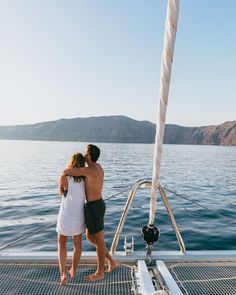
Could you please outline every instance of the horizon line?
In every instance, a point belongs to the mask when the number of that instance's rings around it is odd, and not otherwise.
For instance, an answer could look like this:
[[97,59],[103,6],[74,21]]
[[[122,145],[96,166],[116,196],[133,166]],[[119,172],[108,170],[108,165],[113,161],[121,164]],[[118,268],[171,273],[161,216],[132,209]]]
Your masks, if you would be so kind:
[[[12,124],[4,125],[0,125],[0,127],[7,127],[26,126],[39,124],[53,122],[63,120],[83,119],[97,118],[108,117],[123,117],[140,122],[149,122],[153,124],[156,124],[156,122],[154,122],[147,120],[140,120],[130,117],[126,115],[102,115],[98,116],[92,115],[93,116],[85,117],[74,117],[60,118],[52,120],[40,121],[32,123],[18,124]],[[230,122],[236,122],[235,120],[229,120],[216,124],[201,125],[197,126],[196,125],[190,126],[183,125],[175,123],[170,123],[166,122],[165,125],[175,125],[183,127],[192,127],[192,128],[196,127],[215,126],[224,124]]]

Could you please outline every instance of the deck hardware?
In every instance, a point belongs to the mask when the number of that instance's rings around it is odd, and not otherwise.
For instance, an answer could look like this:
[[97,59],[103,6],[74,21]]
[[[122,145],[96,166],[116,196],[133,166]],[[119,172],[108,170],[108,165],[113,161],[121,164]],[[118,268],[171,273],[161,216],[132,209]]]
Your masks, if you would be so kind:
[[133,255],[134,253],[134,239],[132,235],[132,237],[128,242],[128,240],[126,236],[125,235],[124,248],[127,256],[128,255]]
[[145,242],[146,240],[147,247],[146,245],[147,251],[147,256],[151,256],[152,247],[154,242],[158,241],[160,232],[158,228],[152,224],[153,225],[148,224],[148,225],[143,227],[141,233],[144,240]]

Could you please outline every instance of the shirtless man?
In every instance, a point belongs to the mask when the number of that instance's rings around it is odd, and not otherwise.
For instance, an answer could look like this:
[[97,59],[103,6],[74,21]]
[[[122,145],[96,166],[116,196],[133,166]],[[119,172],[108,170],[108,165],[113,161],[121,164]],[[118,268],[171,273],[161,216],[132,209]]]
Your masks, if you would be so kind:
[[104,270],[105,258],[109,259],[108,260],[108,272],[112,272],[113,269],[119,265],[112,259],[110,254],[106,248],[104,237],[104,216],[106,207],[103,199],[102,198],[102,192],[104,176],[104,172],[100,164],[96,163],[100,155],[100,149],[96,146],[91,144],[87,146],[85,157],[88,167],[67,169],[63,172],[68,176],[85,176],[86,193],[87,197],[87,202],[85,205],[85,220],[87,229],[86,230],[86,235],[87,239],[93,243],[96,248],[98,264],[97,270],[94,274],[90,275],[86,278],[89,281],[94,281],[99,280],[104,278]]

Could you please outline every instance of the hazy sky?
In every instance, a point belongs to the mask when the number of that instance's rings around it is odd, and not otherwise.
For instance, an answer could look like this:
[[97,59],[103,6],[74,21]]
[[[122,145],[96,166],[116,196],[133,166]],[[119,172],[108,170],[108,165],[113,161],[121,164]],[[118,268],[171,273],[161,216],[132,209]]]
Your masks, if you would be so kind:
[[[65,118],[110,115],[125,115],[135,119],[155,121],[164,26],[167,0],[12,0],[0,0],[0,125],[24,124]],[[175,50],[167,118],[167,122],[188,126],[198,126],[222,123],[236,118],[236,0],[180,0],[180,15]]]

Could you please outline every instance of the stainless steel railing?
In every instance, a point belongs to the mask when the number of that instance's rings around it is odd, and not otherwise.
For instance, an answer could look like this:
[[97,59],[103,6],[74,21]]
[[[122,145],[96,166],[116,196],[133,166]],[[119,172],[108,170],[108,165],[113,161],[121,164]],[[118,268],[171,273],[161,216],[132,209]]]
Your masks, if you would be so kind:
[[[151,188],[151,181],[147,180],[141,180],[137,182],[136,182],[131,189],[123,211],[116,231],[114,237],[110,250],[111,254],[114,254],[116,250],[117,246],[119,242],[120,235],[122,232],[127,216],[133,200],[135,196],[138,189],[141,188],[141,189],[146,188]],[[165,192],[163,188],[159,185],[158,189],[162,198],[167,211],[169,217],[179,245],[181,253],[185,253],[185,245],[179,229],[172,210]]]

